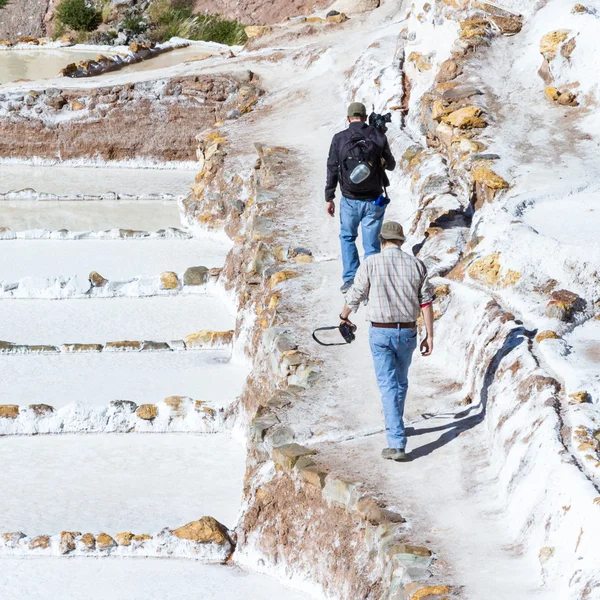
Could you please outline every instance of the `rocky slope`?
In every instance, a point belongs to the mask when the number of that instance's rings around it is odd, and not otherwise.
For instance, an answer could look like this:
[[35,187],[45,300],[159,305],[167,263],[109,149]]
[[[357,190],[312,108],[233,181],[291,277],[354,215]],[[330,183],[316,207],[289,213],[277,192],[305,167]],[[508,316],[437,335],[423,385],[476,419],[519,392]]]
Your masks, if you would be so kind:
[[47,34],[47,28],[46,17],[53,0],[24,0],[22,1],[10,1],[4,8],[0,8],[0,39],[16,40],[19,36],[29,36],[40,37]]

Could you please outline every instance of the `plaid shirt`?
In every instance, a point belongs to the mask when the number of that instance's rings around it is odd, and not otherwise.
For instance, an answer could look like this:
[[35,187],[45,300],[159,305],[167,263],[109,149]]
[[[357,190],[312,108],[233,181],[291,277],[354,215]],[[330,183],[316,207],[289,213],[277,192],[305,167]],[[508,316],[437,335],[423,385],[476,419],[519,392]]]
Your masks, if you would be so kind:
[[346,302],[353,312],[357,311],[361,302],[368,299],[367,320],[372,322],[381,323],[412,322],[417,320],[421,308],[431,303],[434,298],[433,289],[429,281],[424,263],[419,259],[404,252],[396,245],[389,245],[378,254],[369,256],[361,265],[356,274],[353,286],[347,293]]

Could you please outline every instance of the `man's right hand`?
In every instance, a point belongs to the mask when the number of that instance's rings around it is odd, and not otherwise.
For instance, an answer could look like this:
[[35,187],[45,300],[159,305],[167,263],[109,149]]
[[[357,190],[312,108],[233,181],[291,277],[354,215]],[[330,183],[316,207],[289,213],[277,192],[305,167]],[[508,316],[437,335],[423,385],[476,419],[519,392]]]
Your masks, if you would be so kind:
[[335,202],[332,200],[328,200],[326,203],[326,210],[328,214],[332,217],[336,216],[335,215]]
[[420,351],[422,356],[429,356],[432,354],[433,350],[433,341],[431,338],[427,337],[421,342],[420,347]]

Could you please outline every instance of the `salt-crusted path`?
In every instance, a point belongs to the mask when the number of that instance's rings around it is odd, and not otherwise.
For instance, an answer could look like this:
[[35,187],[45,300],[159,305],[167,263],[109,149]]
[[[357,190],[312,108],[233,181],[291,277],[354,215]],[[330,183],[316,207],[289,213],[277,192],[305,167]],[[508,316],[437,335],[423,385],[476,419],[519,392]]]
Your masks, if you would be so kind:
[[[317,260],[305,268],[302,280],[288,282],[295,301],[282,299],[288,309],[296,309],[294,328],[304,332],[304,340],[312,355],[323,361],[323,374],[317,386],[303,395],[304,402],[289,409],[288,416],[300,443],[319,449],[319,458],[349,480],[363,480],[409,520],[411,543],[422,543],[437,552],[439,566],[457,585],[464,585],[465,596],[473,600],[490,597],[495,600],[556,599],[553,590],[542,589],[543,575],[536,552],[523,549],[524,535],[504,509],[502,496],[491,463],[500,460],[486,437],[484,410],[476,401],[468,410],[460,406],[460,384],[455,381],[451,356],[439,355],[426,359],[416,355],[410,375],[411,384],[407,406],[411,461],[405,464],[385,463],[379,455],[385,444],[381,409],[367,342],[367,328],[362,315],[357,316],[358,339],[351,347],[324,349],[310,341],[310,331],[317,326],[335,325],[342,305],[337,219],[326,217],[323,196],[326,157],[332,133],[345,127],[344,111],[349,97],[346,92],[350,70],[372,42],[390,65],[398,39],[401,9],[386,1],[378,11],[355,18],[341,31],[328,33],[318,39],[288,41],[297,57],[295,62],[287,58],[265,63],[248,58],[238,63],[258,73],[267,92],[267,106],[244,122],[229,127],[229,137],[242,152],[248,152],[253,142],[285,146],[297,154],[301,168],[287,174],[286,184],[297,201],[284,221],[297,244],[310,247]],[[393,188],[388,217],[407,222],[410,210],[404,202],[405,191]],[[397,119],[388,134],[398,155],[411,141],[399,134]],[[373,80],[380,64],[363,73],[364,81]]]

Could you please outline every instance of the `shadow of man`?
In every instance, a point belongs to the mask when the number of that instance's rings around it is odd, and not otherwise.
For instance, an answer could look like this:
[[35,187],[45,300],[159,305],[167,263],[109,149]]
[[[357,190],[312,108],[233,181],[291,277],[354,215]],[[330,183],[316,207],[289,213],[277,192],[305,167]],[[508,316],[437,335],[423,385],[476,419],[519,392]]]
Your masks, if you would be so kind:
[[407,460],[412,461],[428,455],[444,446],[466,431],[478,425],[485,419],[490,386],[494,381],[499,366],[504,358],[525,341],[535,336],[535,332],[528,331],[523,327],[518,327],[511,330],[507,335],[502,346],[491,359],[485,371],[481,390],[479,403],[451,416],[458,420],[434,427],[415,428],[411,427],[406,427],[406,436],[414,437],[439,431],[443,431],[439,438],[414,449],[407,456]]

